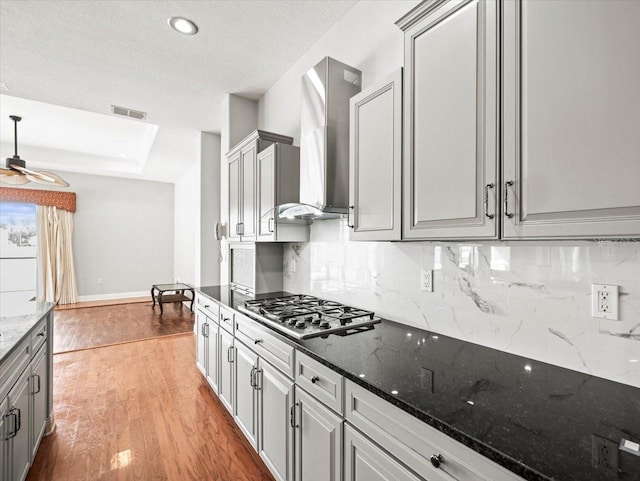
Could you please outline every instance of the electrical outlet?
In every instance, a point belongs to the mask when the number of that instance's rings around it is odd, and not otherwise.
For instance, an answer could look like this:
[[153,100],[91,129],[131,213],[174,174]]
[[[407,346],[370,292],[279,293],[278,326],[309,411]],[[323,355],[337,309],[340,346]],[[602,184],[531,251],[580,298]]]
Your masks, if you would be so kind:
[[611,320],[619,320],[618,308],[619,286],[615,285],[610,285],[592,284],[592,317]]
[[422,269],[420,276],[420,291],[433,292],[433,270],[427,269]]
[[98,278],[97,280],[97,284],[100,285],[103,283],[103,279],[102,278]]
[[617,474],[618,468],[618,444],[607,439],[594,434],[592,437],[592,463],[595,468],[600,469],[607,470]]

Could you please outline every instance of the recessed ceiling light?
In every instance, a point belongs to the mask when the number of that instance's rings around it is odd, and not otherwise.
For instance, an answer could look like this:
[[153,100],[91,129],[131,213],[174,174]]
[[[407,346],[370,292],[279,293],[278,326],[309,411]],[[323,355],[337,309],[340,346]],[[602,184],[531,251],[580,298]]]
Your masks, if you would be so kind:
[[9,90],[8,86],[4,82],[0,82],[0,91],[4,91],[8,92]]
[[168,19],[168,24],[176,31],[183,34],[188,35],[194,35],[198,32],[198,28],[196,24],[190,20],[182,17],[172,17]]

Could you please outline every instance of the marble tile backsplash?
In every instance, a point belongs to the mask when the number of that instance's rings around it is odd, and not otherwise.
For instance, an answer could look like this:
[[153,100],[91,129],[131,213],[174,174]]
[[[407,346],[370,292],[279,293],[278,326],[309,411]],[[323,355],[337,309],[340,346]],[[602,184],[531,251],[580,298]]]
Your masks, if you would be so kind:
[[[286,244],[284,254],[284,289],[290,292],[311,294],[374,311],[382,317],[501,350],[631,385],[640,387],[640,242],[574,241],[440,243],[428,242],[350,242],[345,220],[332,220],[313,223],[310,243]],[[620,285],[619,321],[595,319],[591,317],[591,283]],[[433,269],[434,292],[423,292],[419,290],[421,269]]]

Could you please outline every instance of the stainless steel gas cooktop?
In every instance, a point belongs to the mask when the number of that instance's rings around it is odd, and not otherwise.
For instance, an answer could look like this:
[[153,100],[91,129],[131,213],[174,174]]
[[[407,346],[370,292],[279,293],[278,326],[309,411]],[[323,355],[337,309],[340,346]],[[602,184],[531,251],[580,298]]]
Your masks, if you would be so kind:
[[293,295],[260,300],[253,300],[245,302],[244,306],[239,306],[240,310],[268,324],[290,336],[301,339],[320,336],[326,336],[333,333],[350,334],[363,330],[369,330],[375,324],[380,322],[380,318],[376,317],[373,312],[360,309],[306,295]]

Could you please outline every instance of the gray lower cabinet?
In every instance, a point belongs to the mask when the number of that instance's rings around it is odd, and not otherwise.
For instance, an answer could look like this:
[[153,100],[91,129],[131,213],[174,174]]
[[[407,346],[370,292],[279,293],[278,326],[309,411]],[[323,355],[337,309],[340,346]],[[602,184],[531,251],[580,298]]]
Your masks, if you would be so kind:
[[420,479],[382,449],[346,423],[344,429],[345,441],[344,461],[345,467],[345,476],[344,481],[420,481]]
[[503,3],[503,228],[503,238],[640,237],[640,135],[640,88],[640,64],[638,32],[640,21],[640,1],[606,1],[562,0],[545,2],[514,0]]
[[32,366],[32,372],[31,376],[32,384],[31,394],[32,398],[31,437],[31,454],[32,460],[35,456],[41,439],[45,432],[47,416],[47,398],[48,388],[47,365],[47,347],[44,345],[34,359]]
[[498,114],[499,96],[498,87],[499,59],[497,0],[452,0],[424,2],[396,23],[405,31],[403,198],[403,239],[439,239],[494,238],[498,237]]
[[256,372],[258,368],[258,356],[250,349],[237,339],[234,346],[235,387],[234,400],[235,400],[234,415],[236,423],[254,448],[257,448],[258,416],[258,392],[256,384]]
[[350,99],[350,144],[349,167],[349,200],[348,223],[351,229],[350,240],[401,240],[401,171],[402,149],[402,68],[388,77],[378,82]]
[[8,479],[12,481],[20,481],[25,479],[31,460],[31,401],[30,397],[31,375],[31,369],[27,367],[8,394],[8,408],[5,423],[5,437]]
[[294,406],[294,382],[269,363],[260,358],[257,382],[259,394],[258,403],[259,414],[258,445],[258,453],[277,481],[294,481],[294,430],[292,418],[292,410]]
[[342,477],[342,454],[343,438],[342,433],[343,419],[301,389],[296,386],[295,397],[294,424],[296,428],[295,449],[296,481],[340,481]]
[[219,376],[218,367],[219,360],[218,349],[218,331],[219,327],[216,321],[205,314],[201,310],[196,310],[196,364],[198,368],[202,373],[213,390],[218,393],[218,380]]
[[234,399],[233,395],[234,385],[234,336],[224,329],[220,328],[218,331],[218,344],[220,352],[219,361],[219,373],[218,394],[219,398],[223,404],[233,416],[233,403]]

